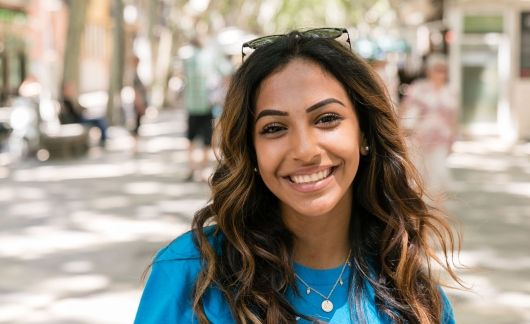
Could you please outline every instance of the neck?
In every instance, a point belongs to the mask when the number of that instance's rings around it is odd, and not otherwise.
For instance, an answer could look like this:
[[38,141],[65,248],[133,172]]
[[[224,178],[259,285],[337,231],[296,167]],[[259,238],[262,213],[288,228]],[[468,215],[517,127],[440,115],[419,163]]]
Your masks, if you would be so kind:
[[[347,233],[339,233],[336,231],[323,232],[321,227],[317,227],[316,230],[306,229],[304,233],[295,234],[294,255],[295,261],[307,267],[318,269],[325,269],[336,268],[344,263],[350,250]],[[331,236],[338,239],[330,239]]]
[[339,208],[325,215],[311,217],[297,214],[293,211],[283,211],[284,220],[287,226],[294,235],[294,261],[308,267],[318,269],[328,269],[340,266],[344,263],[350,250],[349,229],[351,213],[351,200],[344,208]]

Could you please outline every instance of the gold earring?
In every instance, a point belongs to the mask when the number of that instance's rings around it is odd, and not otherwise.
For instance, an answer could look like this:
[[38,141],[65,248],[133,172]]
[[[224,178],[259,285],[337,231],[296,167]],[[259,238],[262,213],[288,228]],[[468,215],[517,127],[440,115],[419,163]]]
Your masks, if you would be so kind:
[[368,155],[370,148],[368,145],[364,145],[366,146],[362,146],[361,149],[361,155],[365,156]]

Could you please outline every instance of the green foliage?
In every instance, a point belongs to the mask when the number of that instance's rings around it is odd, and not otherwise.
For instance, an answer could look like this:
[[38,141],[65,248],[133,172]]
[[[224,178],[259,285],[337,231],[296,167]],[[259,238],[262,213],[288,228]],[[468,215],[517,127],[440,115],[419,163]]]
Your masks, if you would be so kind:
[[[369,8],[380,2],[388,3],[388,0],[275,0],[256,0],[251,2],[240,0],[227,0],[223,1],[212,1],[204,17],[208,19],[214,15],[224,17],[225,21],[228,25],[235,25],[240,28],[252,31],[258,34],[267,33],[282,33],[288,30],[327,26],[349,27],[357,24]],[[258,19],[260,12],[266,6],[273,6],[275,11],[270,20],[265,21]]]

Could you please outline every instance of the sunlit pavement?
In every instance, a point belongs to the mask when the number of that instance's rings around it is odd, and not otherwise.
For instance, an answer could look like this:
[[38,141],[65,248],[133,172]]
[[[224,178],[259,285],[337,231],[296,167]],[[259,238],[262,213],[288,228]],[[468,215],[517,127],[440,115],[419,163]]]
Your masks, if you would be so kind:
[[[184,120],[180,112],[166,111],[154,119],[142,129],[143,138],[137,156],[131,153],[131,139],[123,129],[110,130],[111,140],[105,152],[94,148],[87,157],[74,160],[29,161],[12,166],[0,166],[0,323],[51,323],[55,324],[112,323],[132,323],[142,287],[142,275],[155,252],[177,235],[188,229],[193,212],[207,201],[208,189],[206,183],[190,183],[182,181],[187,176],[186,153],[187,141],[183,138]],[[446,290],[454,304],[458,323],[530,323],[530,144],[509,148],[493,141],[458,142],[450,162],[454,176],[449,210],[463,223],[464,243],[461,260],[468,268],[460,271],[472,291]]]
[[141,278],[155,251],[188,228],[192,212],[205,204],[208,191],[206,183],[188,183],[181,181],[187,176],[186,153],[187,141],[183,138],[184,120],[181,113],[170,111],[162,114],[142,129],[142,138],[137,155],[132,154],[132,140],[124,129],[114,129],[110,131],[111,140],[106,151],[94,148],[86,158],[71,160],[30,161],[14,166],[0,168],[0,323],[132,323],[143,284]]
[[484,140],[471,142],[460,142],[455,145],[455,152],[449,161],[452,168],[453,180],[451,199],[448,205],[451,212],[461,222],[464,238],[460,260],[467,268],[460,271],[465,282],[471,291],[448,290],[454,306],[458,323],[530,323],[530,144],[522,144],[511,148],[493,140]]

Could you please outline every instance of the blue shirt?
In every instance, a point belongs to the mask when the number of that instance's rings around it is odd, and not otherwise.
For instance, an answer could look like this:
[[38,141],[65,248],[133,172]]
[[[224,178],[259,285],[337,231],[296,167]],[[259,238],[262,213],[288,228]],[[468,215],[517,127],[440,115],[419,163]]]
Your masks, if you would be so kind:
[[[187,232],[159,251],[152,265],[152,270],[144,290],[136,316],[135,324],[141,324],[162,323],[166,324],[179,323],[198,323],[192,308],[192,295],[196,279],[201,269],[200,253],[193,242],[191,232]],[[333,310],[327,313],[322,310],[321,305],[323,298],[313,291],[307,294],[307,288],[300,280],[296,280],[299,295],[290,289],[284,294],[292,306],[300,313],[322,321],[334,324],[347,323],[357,323],[357,319],[350,319],[350,306],[348,302],[348,290],[349,284],[347,280],[351,274],[351,268],[347,265],[342,276],[344,283],[336,287],[330,298],[334,306]],[[330,292],[341,272],[342,266],[334,269],[320,270],[305,267],[299,264],[294,264],[294,270],[309,286],[326,295]],[[225,324],[236,323],[231,314],[229,305],[220,291],[213,286],[207,292],[203,300],[204,310],[207,317],[212,324]],[[367,323],[390,323],[389,319],[378,311],[375,305],[373,289],[368,285],[367,295],[363,303],[365,317]],[[444,302],[443,324],[453,324],[454,320],[451,305],[442,291]],[[209,237],[215,248],[219,248],[220,242]],[[299,323],[311,323],[300,318]]]

